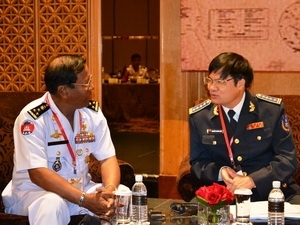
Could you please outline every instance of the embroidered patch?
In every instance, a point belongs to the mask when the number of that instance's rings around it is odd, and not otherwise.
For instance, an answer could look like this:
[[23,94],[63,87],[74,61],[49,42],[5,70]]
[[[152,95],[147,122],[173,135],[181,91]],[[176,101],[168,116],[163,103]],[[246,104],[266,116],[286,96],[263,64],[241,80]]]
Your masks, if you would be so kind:
[[50,109],[49,105],[47,103],[43,103],[38,106],[28,111],[28,112],[31,116],[32,118],[36,120],[36,119],[48,110]]
[[263,128],[264,127],[264,123],[262,122],[258,122],[254,123],[248,124],[246,129],[249,130],[258,129],[259,128]]
[[97,112],[99,109],[99,102],[92,100],[90,100],[89,103],[90,104],[86,107],[93,110]]
[[21,126],[21,132],[23,135],[27,135],[31,134],[34,130],[34,123],[32,121],[28,120],[26,120],[26,122],[25,120]]
[[290,128],[288,118],[286,114],[284,114],[283,116],[282,114],[281,121],[282,127],[284,131],[289,132],[290,130]]
[[249,111],[249,112],[253,112],[255,110],[255,106],[250,100]]
[[58,130],[55,130],[55,132],[49,136],[52,138],[58,139],[59,138],[64,135],[61,134],[63,133],[59,133]]
[[280,98],[273,97],[261,94],[256,94],[256,97],[262,100],[276,104],[281,104],[282,99]]
[[189,109],[189,114],[192,114],[197,112],[203,109],[209,105],[211,104],[211,100],[209,99],[208,99],[203,102]]

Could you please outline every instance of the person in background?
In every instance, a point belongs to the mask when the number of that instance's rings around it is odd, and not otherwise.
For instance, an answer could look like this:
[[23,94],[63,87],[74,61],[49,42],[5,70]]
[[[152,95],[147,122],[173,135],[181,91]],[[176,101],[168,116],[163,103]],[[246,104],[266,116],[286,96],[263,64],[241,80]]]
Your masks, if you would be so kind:
[[[55,58],[46,69],[44,78],[47,91],[41,98],[33,101],[23,108],[15,122],[14,131],[14,144],[15,148],[14,165],[12,180],[7,186],[2,194],[6,212],[15,214],[28,216],[31,225],[51,224],[56,225],[65,225],[69,223],[71,215],[84,214],[95,215],[108,218],[114,214],[114,198],[113,191],[119,186],[120,178],[120,170],[115,153],[115,149],[111,139],[107,122],[100,109],[98,102],[90,100],[93,89],[92,76],[89,72],[85,59],[79,56],[71,55],[63,55]],[[103,184],[96,184],[92,182],[88,170],[88,165],[91,153],[101,163],[101,173]]]
[[142,57],[138,54],[136,53],[131,56],[131,65],[129,65],[126,69],[126,66],[123,70],[122,75],[122,82],[127,82],[128,79],[133,79],[135,80],[140,77],[141,78],[146,78],[147,76],[147,69],[146,67],[141,65],[141,63]]
[[236,53],[227,52],[219,54],[209,63],[208,74],[204,79],[210,98],[190,109],[189,123],[190,127],[190,158],[191,170],[199,180],[200,185],[210,185],[214,182],[224,183],[232,193],[235,189],[242,188],[252,189],[251,201],[264,201],[268,199],[268,195],[272,187],[272,181],[277,180],[281,181],[282,187],[286,200],[291,203],[300,204],[300,188],[293,179],[293,175],[297,168],[297,160],[294,143],[284,105],[279,98],[272,97],[261,94],[252,95],[249,91],[253,78],[253,70],[247,59]]

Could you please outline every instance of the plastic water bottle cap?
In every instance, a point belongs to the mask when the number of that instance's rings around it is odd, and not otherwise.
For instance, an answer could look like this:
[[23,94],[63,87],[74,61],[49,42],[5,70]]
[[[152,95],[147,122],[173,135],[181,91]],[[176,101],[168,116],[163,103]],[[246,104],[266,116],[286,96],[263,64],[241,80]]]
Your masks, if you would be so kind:
[[272,182],[273,188],[280,188],[281,182],[279,181],[274,181]]
[[141,181],[139,182],[143,181],[143,176],[139,174],[137,175],[135,175],[135,180],[137,181]]

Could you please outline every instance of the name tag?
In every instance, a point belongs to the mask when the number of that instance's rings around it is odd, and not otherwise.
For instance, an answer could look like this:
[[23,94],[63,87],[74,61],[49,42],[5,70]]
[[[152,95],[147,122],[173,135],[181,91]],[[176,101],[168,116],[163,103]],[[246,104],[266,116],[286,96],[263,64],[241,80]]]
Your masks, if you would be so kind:
[[222,128],[221,130],[211,129],[207,129],[207,134],[212,133],[223,133],[223,132]]

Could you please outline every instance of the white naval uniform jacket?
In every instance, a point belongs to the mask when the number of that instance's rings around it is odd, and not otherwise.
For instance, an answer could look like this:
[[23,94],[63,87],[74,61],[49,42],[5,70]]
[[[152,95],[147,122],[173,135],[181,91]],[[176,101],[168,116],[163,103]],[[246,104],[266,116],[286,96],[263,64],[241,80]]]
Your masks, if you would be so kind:
[[[43,167],[53,170],[53,166],[58,159],[61,165],[56,167],[57,173],[66,178],[74,175],[74,167],[72,164],[72,159],[66,143],[68,141],[72,147],[76,157],[76,168],[77,174],[83,173],[83,190],[87,189],[91,179],[88,170],[88,156],[92,153],[99,161],[115,155],[115,149],[110,136],[110,132],[105,118],[101,110],[95,110],[88,108],[79,109],[75,111],[74,122],[74,132],[67,119],[58,109],[51,98],[51,95],[47,92],[40,98],[33,101],[23,108],[15,122],[14,129],[14,143],[15,147],[14,162],[14,167],[11,186],[11,193],[7,190],[8,196],[3,195],[3,200],[6,207],[13,205],[17,201],[22,198],[22,191],[35,190],[41,190],[41,188],[30,181],[28,169]],[[91,140],[85,141],[80,140],[76,144],[75,139],[76,135],[80,134],[80,129],[88,133]],[[66,140],[64,138],[58,124],[53,118],[53,113],[56,113],[65,132],[68,140]],[[50,105],[50,109],[44,106],[48,99]]]

